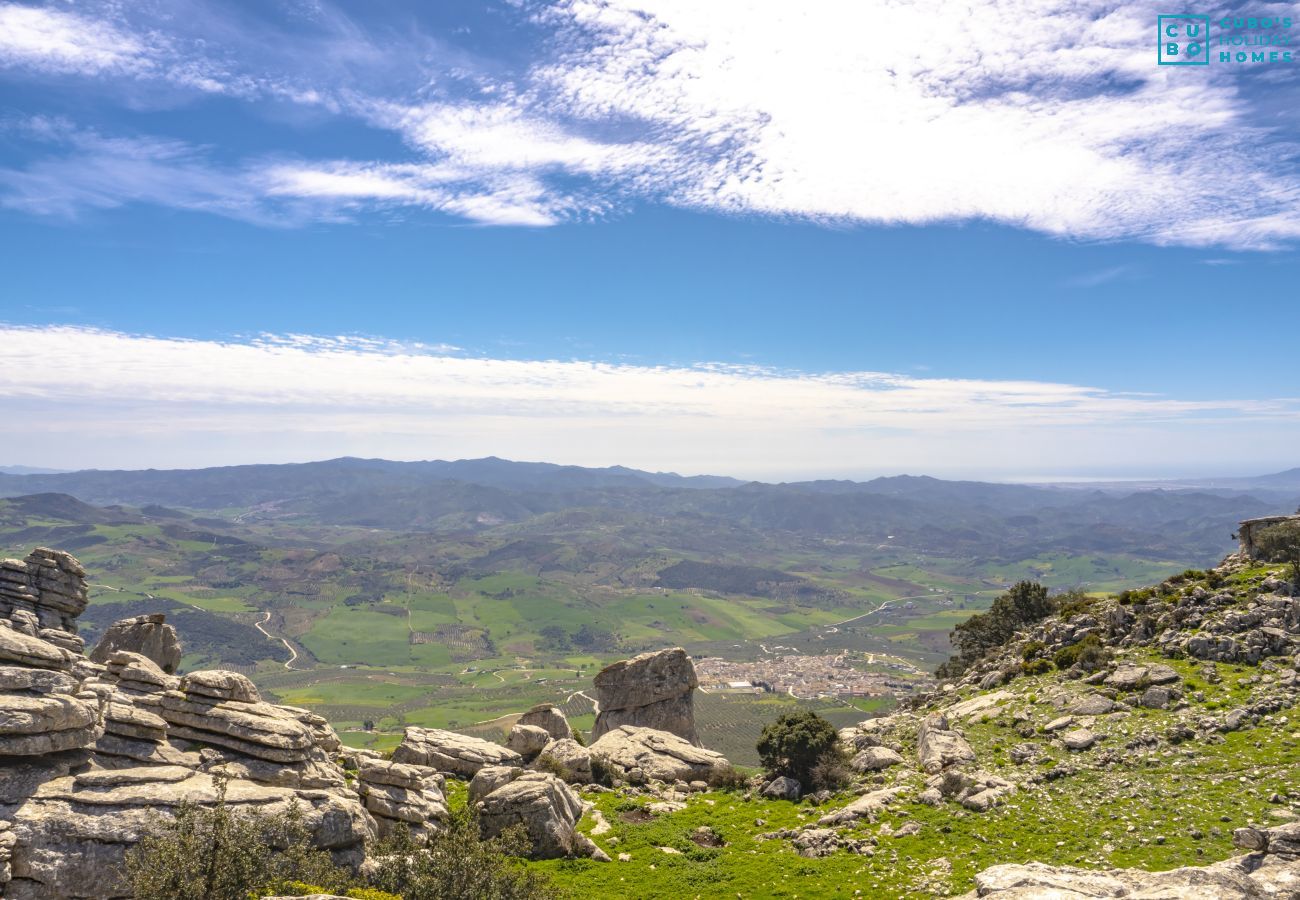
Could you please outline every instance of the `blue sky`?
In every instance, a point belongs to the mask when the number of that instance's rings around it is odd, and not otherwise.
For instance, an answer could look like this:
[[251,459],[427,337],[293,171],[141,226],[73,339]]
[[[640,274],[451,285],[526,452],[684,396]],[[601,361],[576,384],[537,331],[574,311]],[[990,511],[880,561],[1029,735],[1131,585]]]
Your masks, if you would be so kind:
[[786,478],[920,471],[981,477],[1243,473],[1300,464],[1300,369],[1294,358],[1300,179],[1294,144],[1300,98],[1293,66],[1166,69],[1154,66],[1154,6],[1064,2],[1047,34],[1038,4],[978,3],[959,18],[945,4],[698,4],[675,0],[336,5],[302,2],[0,4],[0,329],[19,352],[0,362],[0,408],[35,423],[9,444],[10,462],[64,466],[171,466],[317,458],[348,453],[405,458],[487,455]]

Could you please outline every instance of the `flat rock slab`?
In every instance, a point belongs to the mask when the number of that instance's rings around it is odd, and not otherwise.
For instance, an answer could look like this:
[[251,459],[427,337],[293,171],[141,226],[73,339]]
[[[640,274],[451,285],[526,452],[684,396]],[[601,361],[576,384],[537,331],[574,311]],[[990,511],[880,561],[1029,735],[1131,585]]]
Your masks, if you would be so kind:
[[522,766],[523,759],[518,753],[492,742],[439,729],[429,729],[410,726],[405,729],[403,741],[393,753],[392,760],[396,762],[427,766],[442,772],[464,778],[471,778],[484,766]]
[[731,765],[722,754],[692,744],[678,735],[652,729],[624,725],[606,733],[589,747],[591,757],[600,757],[620,769],[625,777],[635,769],[647,779],[656,779],[669,782],[701,780],[709,781],[716,773]]

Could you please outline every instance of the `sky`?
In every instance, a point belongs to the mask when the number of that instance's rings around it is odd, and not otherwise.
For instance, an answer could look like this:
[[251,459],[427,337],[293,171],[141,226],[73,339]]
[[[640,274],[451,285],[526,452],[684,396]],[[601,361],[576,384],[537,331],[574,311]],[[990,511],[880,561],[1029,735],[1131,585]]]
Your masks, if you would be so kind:
[[[610,0],[334,4],[307,0],[0,3],[0,415],[8,425],[0,463],[69,468],[163,468],[364,456],[410,459],[486,456],[783,480],[907,473],[995,479],[1253,474],[1300,466],[1300,364],[1296,363],[1300,222],[1300,62],[1157,66],[1155,4],[1099,2],[824,0],[818,4]],[[1300,6],[1230,5],[1187,12],[1294,19],[1300,37]]]

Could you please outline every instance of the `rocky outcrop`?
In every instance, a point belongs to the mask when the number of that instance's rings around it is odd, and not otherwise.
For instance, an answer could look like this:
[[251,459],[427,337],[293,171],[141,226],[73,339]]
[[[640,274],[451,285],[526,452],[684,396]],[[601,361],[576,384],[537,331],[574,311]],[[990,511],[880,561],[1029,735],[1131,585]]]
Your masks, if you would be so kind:
[[534,762],[534,767],[540,770],[554,772],[569,783],[587,784],[593,781],[593,770],[590,750],[571,738],[551,741],[542,751]]
[[973,763],[976,758],[974,751],[964,737],[950,728],[947,717],[940,713],[933,713],[922,722],[918,731],[917,742],[918,760],[923,771],[932,774],[940,772],[951,766]]
[[[25,559],[0,562],[0,894],[8,898],[104,898],[124,896],[121,874],[126,851],[183,801],[205,806],[217,804],[223,782],[226,802],[237,810],[254,808],[275,814],[297,803],[317,846],[331,851],[339,862],[360,862],[365,843],[377,835],[377,824],[332,758],[341,745],[326,721],[308,711],[266,703],[246,677],[230,672],[196,672],[179,679],[165,670],[154,657],[119,646],[97,654],[103,664],[86,659],[75,621],[87,602],[82,566],[68,554],[39,548]],[[394,792],[411,790],[378,777],[362,781],[368,797],[392,789],[391,803],[373,802],[382,812],[413,817],[416,801]],[[154,639],[132,643],[172,666],[167,632],[148,627]],[[438,820],[440,796],[425,783],[419,793],[429,817]],[[146,617],[147,627],[163,624]]]
[[443,730],[410,726],[405,729],[403,742],[393,752],[392,761],[430,767],[442,773],[470,779],[484,766],[522,766],[523,758],[517,753],[496,743]]
[[476,803],[481,834],[485,838],[494,838],[510,827],[518,825],[523,827],[531,843],[531,856],[540,859],[570,856],[580,849],[587,849],[586,844],[578,840],[576,825],[583,812],[582,803],[574,792],[559,778],[549,773],[521,772],[490,791]]
[[357,790],[367,810],[374,816],[381,837],[385,835],[398,823],[405,823],[414,836],[423,837],[437,831],[448,815],[444,792],[445,782],[441,774],[430,768],[381,760],[364,759],[359,761],[357,773]]
[[976,875],[976,889],[962,896],[960,900],[988,898],[995,900],[1023,900],[1051,897],[1063,900],[1100,900],[1104,898],[1179,898],[1183,900],[1261,900],[1300,897],[1300,822],[1269,829],[1242,828],[1233,834],[1237,847],[1256,851],[1205,867],[1183,867],[1161,873],[1133,869],[1089,870],[1065,866],[1055,867],[1040,863],[996,865]]
[[673,781],[711,781],[721,772],[730,767],[729,762],[720,753],[696,746],[676,734],[646,728],[623,725],[606,733],[589,747],[590,756],[601,758],[621,778],[635,784],[650,780]]
[[540,704],[527,711],[518,719],[517,724],[523,726],[534,726],[542,728],[554,740],[564,740],[572,737],[572,731],[566,717],[560,709],[552,705]]
[[597,674],[594,680],[599,711],[592,732],[594,740],[623,725],[653,729],[674,734],[695,745],[699,744],[694,719],[693,692],[699,686],[693,664],[683,648],[673,648],[644,654],[610,665]]
[[105,665],[116,651],[127,651],[139,654],[154,662],[164,673],[173,674],[177,671],[182,654],[180,642],[175,628],[165,623],[165,614],[158,613],[120,620],[110,626],[90,654],[90,660]]

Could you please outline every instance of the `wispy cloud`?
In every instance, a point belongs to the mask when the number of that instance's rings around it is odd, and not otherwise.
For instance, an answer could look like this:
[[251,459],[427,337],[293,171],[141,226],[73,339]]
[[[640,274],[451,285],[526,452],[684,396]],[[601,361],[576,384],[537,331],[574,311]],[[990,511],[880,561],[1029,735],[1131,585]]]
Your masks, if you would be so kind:
[[[297,31],[185,1],[185,15],[155,16],[147,8],[90,2],[79,14],[51,7],[0,6],[0,64],[47,73],[158,81],[201,95],[219,91],[253,102],[284,100],[398,134],[409,157],[303,159],[289,146],[274,160],[248,160],[235,170],[247,194],[272,206],[294,196],[309,201],[299,209],[328,218],[395,204],[429,208],[489,224],[536,226],[611,212],[638,198],[699,209],[845,223],[918,223],[980,219],[1072,238],[1261,249],[1286,246],[1300,236],[1300,172],[1286,164],[1294,137],[1266,128],[1230,68],[1170,72],[1153,65],[1150,45],[1156,5],[1073,0],[1045,9],[1033,0],[976,0],[957,13],[942,0],[864,5],[856,0],[827,0],[815,4],[703,3],[686,0],[532,0],[513,4],[521,21],[547,34],[525,62],[493,63],[455,46],[452,35],[372,31],[325,3],[314,4]],[[1233,186],[1199,202],[1183,202],[1189,185],[1217,184],[1230,171]],[[192,196],[181,190],[176,205],[193,208]],[[160,191],[141,202],[168,203]]]
[[[1233,441],[1255,433],[1260,454],[1300,425],[1300,399],[1207,400],[1150,396],[1061,383],[928,378],[880,372],[800,373],[741,366],[650,367],[575,360],[519,360],[452,355],[452,348],[337,336],[268,336],[220,342],[149,337],[79,327],[0,327],[0,345],[27,349],[0,356],[0,409],[25,423],[10,450],[65,465],[110,464],[118,453],[157,463],[229,462],[211,449],[234,443],[241,458],[357,452],[393,456],[498,454],[589,463],[623,463],[782,476],[878,468],[915,468],[951,459],[953,443],[961,444],[966,465],[988,469],[1108,462],[1121,458],[1148,465],[1220,451],[1225,422],[1233,424]],[[26,363],[33,353],[43,360],[39,367]]]

